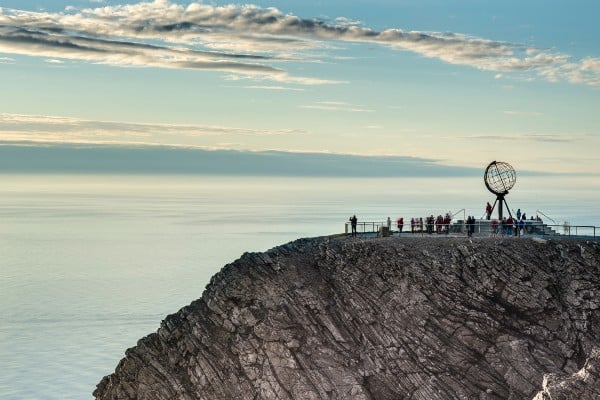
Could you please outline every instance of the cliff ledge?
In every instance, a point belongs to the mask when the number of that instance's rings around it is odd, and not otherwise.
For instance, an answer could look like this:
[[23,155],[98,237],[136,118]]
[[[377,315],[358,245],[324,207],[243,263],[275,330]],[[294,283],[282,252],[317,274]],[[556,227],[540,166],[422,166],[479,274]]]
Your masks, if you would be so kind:
[[599,241],[569,240],[432,238],[339,239],[317,238],[299,240],[262,253],[247,253],[214,276],[200,299],[165,319],[157,332],[139,340],[138,345],[128,350],[112,375],[103,378],[93,395],[98,399],[404,399],[434,400],[463,399],[600,399],[600,245]]

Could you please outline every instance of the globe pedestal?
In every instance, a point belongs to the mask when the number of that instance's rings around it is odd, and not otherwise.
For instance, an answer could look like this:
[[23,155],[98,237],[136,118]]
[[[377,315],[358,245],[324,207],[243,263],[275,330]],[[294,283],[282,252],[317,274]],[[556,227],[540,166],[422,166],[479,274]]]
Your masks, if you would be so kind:
[[498,194],[496,200],[492,209],[493,212],[493,210],[497,202],[498,204],[498,220],[502,222],[503,216],[503,204],[505,204],[510,217],[512,217],[512,215],[510,211],[510,209],[505,199],[505,194]]

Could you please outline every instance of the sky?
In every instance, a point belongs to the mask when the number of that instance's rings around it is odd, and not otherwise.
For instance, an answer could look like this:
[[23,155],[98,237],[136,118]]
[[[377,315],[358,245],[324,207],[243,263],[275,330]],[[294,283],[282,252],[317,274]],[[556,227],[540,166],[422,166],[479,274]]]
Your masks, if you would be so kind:
[[436,165],[439,173],[483,170],[491,160],[507,161],[518,170],[592,176],[600,174],[600,28],[597,22],[600,3],[592,0],[516,1],[491,2],[478,0],[258,1],[254,3],[98,0],[3,0],[0,7],[0,147],[4,160],[0,165],[5,172],[44,170],[73,158],[70,168],[97,168],[76,163],[96,158],[106,164],[117,157],[148,159],[148,150],[158,165],[190,158],[190,152],[225,169],[238,156],[246,160],[242,170],[256,164],[259,171],[277,170],[288,161],[310,175],[360,160],[373,171],[401,166],[399,174],[418,175]]

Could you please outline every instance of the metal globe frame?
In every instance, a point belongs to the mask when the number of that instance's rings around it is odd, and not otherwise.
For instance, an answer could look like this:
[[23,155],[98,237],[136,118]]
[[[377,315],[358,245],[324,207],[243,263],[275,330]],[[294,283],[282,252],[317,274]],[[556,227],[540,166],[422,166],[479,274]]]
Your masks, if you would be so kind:
[[498,203],[498,219],[502,221],[503,215],[503,205],[506,205],[509,215],[512,217],[508,204],[506,201],[505,197],[514,186],[516,182],[516,173],[513,167],[509,164],[504,162],[492,161],[487,167],[484,174],[484,183],[489,191],[496,195],[496,199],[492,208],[492,213]]

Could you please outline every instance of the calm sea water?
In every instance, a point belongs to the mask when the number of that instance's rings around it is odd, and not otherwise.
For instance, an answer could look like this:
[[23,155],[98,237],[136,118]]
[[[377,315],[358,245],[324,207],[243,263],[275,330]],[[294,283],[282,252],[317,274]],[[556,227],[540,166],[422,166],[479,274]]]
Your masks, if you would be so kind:
[[[479,178],[442,179],[366,179],[173,176],[58,176],[0,175],[0,399],[92,399],[91,393],[102,377],[112,372],[128,347],[134,346],[138,339],[156,330],[163,318],[198,298],[212,275],[246,251],[262,251],[300,237],[341,233],[349,215],[356,214],[360,221],[382,221],[387,218],[420,216],[465,210],[466,215],[483,216],[485,201],[494,201]],[[539,210],[559,222],[567,220],[572,224],[600,225],[600,183],[598,179],[548,178],[523,177],[507,198],[512,209],[520,208],[531,216]]]

